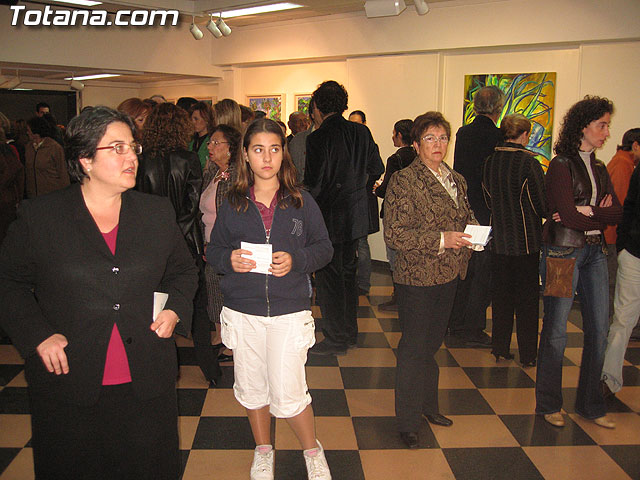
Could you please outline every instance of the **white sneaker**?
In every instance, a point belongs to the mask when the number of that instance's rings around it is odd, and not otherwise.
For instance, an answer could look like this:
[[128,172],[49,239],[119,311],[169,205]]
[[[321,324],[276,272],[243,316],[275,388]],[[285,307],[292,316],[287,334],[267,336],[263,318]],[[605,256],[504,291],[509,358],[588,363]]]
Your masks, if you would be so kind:
[[304,456],[309,480],[331,480],[331,474],[325,456],[323,447],[318,440],[316,440],[319,450],[316,456],[308,456],[305,452]]
[[272,448],[266,453],[262,453],[258,450],[260,446],[255,448],[253,461],[250,472],[250,480],[274,480],[274,449]]

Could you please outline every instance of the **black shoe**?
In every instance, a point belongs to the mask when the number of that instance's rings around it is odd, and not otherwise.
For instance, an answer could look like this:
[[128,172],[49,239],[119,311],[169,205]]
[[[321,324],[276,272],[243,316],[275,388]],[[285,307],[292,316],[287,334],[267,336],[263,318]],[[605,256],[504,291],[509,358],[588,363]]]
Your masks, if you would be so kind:
[[483,331],[465,338],[466,342],[466,346],[470,347],[481,348],[492,348],[492,340],[490,336]]
[[493,354],[496,359],[496,363],[498,363],[500,359],[500,357],[504,358],[506,360],[510,360],[514,359],[514,355],[510,353],[503,354],[497,353],[492,351],[492,356]]
[[444,343],[447,348],[464,348],[468,346],[466,340],[458,335],[451,334],[446,336],[445,335]]
[[522,361],[521,363],[523,368],[534,367],[537,365],[536,359],[532,359],[534,360],[526,361]]
[[230,354],[221,353],[218,357],[218,361],[221,362],[226,362],[233,361],[233,355],[232,353]]
[[400,432],[400,436],[402,440],[409,449],[417,449],[419,445],[419,438],[417,432]]
[[440,414],[427,415],[425,414],[424,416],[427,421],[432,424],[447,427],[451,426],[454,422],[452,420]]
[[328,356],[329,355],[345,355],[349,345],[336,344],[326,339],[314,345],[308,352],[312,354]]
[[378,309],[381,311],[398,311],[398,306],[395,297],[391,297],[393,298],[389,301],[378,305]]

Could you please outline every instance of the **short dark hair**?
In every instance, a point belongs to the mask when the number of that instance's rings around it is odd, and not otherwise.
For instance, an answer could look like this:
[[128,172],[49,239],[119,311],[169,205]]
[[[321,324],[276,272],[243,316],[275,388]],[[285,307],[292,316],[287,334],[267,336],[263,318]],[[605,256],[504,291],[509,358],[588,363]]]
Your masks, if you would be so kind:
[[191,107],[199,101],[192,97],[181,97],[176,101],[176,106],[177,106],[184,109],[185,111],[189,112]]
[[486,86],[481,88],[474,94],[473,105],[475,113],[481,115],[493,115],[501,112],[502,108],[504,107],[505,97],[504,93],[497,87],[493,86]]
[[397,121],[394,125],[394,130],[399,134],[401,138],[403,143],[409,145],[411,144],[411,130],[413,126],[413,121],[409,119],[404,119]]
[[558,139],[555,145],[555,151],[558,155],[565,156],[574,156],[578,154],[583,138],[583,129],[592,122],[602,117],[607,113],[612,114],[614,110],[613,103],[608,98],[587,95],[580,101],[575,104],[568,110],[563,119]]
[[41,108],[46,108],[50,109],[50,105],[44,102],[40,102],[36,104],[35,111],[38,112],[39,112]]
[[432,126],[439,126],[445,129],[447,136],[451,137],[451,127],[449,122],[445,118],[442,113],[435,111],[430,111],[416,117],[416,118],[413,122],[413,126],[411,130],[411,135],[412,141],[416,142],[419,144],[424,133]]
[[633,128],[624,133],[622,140],[622,144],[617,147],[617,150],[629,151],[632,149],[633,143],[638,142],[640,145],[640,128]]
[[26,121],[33,134],[36,134],[43,138],[48,137],[52,137],[54,133],[51,123],[46,119],[42,117],[35,116]]
[[361,118],[363,124],[366,123],[366,116],[364,112],[360,110],[353,110],[349,115],[350,118],[353,115],[359,115]]
[[104,136],[109,125],[116,122],[121,122],[128,126],[134,135],[134,127],[133,122],[128,115],[105,106],[97,106],[90,109],[85,110],[70,121],[65,132],[65,155],[69,174],[72,180],[81,183],[87,176],[80,163],[80,158],[94,159],[96,153],[96,147]]
[[348,103],[348,94],[344,86],[333,80],[322,82],[317,89],[313,92],[312,97],[317,109],[324,115],[335,113],[341,114],[347,109]]

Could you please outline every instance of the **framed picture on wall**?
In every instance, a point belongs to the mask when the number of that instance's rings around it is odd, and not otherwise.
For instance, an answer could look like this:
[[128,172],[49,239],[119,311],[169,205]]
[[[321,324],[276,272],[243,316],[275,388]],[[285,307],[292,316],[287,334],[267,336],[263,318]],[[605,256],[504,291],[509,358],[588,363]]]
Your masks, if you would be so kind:
[[282,112],[284,108],[284,94],[273,94],[271,95],[247,95],[247,102],[250,108],[254,111],[260,110],[265,112],[268,118],[275,120],[282,120]]
[[473,98],[477,90],[485,86],[496,86],[505,93],[505,104],[498,120],[498,127],[504,116],[515,113],[522,114],[530,120],[532,125],[530,138],[527,149],[535,153],[544,170],[546,170],[552,157],[552,130],[554,114],[556,83],[556,72],[539,72],[535,73],[501,74],[487,74],[465,75],[465,82],[463,106],[463,125],[470,124],[474,119]]
[[295,98],[295,103],[296,111],[300,111],[308,115],[310,114],[309,109],[309,104],[312,94],[308,93],[302,94],[296,94],[294,98]]

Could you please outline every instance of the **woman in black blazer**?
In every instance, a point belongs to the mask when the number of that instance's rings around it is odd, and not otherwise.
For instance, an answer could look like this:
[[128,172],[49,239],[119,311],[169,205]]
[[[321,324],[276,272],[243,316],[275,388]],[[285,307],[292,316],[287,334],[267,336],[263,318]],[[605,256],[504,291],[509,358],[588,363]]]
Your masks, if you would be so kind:
[[[174,329],[185,335],[189,333],[193,298],[197,284],[197,271],[168,200],[130,190],[135,184],[140,146],[133,141],[133,125],[127,116],[106,107],[96,107],[71,120],[67,130],[67,159],[71,175],[78,183],[54,193],[23,202],[0,250],[0,324],[25,359],[25,373],[29,386],[35,471],[37,479],[176,479],[180,472],[175,381],[177,373],[176,351],[172,337]],[[154,292],[168,293],[168,300],[154,320]]]

